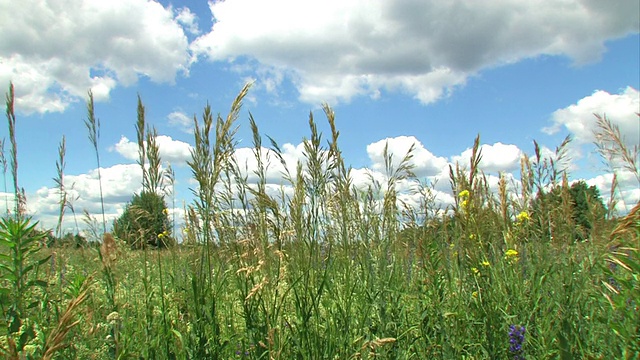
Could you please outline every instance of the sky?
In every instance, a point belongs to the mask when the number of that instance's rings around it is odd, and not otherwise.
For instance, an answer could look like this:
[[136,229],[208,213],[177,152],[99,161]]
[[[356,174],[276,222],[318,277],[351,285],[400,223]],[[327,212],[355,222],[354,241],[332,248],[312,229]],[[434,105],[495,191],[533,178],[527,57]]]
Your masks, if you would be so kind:
[[[20,186],[26,190],[29,211],[45,228],[56,226],[59,199],[54,181],[60,140],[66,138],[65,183],[73,196],[76,212],[100,213],[96,158],[85,127],[87,91],[94,93],[96,117],[100,120],[99,150],[107,218],[116,218],[134,193],[142,189],[135,130],[137,95],[145,105],[147,122],[158,130],[161,157],[176,171],[175,206],[171,211],[179,217],[183,203],[191,201],[194,186],[187,163],[193,143],[193,116],[200,117],[206,104],[225,117],[235,96],[248,81],[253,83],[239,118],[237,160],[251,169],[249,113],[254,117],[262,134],[276,139],[291,166],[304,159],[301,142],[309,135],[308,118],[312,114],[326,140],[330,133],[321,105],[327,102],[335,112],[341,150],[357,187],[366,188],[369,178],[384,179],[384,146],[399,160],[414,144],[413,170],[421,181],[433,184],[437,200],[443,207],[454,202],[448,179],[449,164],[468,164],[473,139],[480,134],[483,156],[481,166],[494,184],[500,171],[517,181],[521,156],[534,154],[534,139],[548,157],[568,134],[574,138],[568,148],[570,177],[598,187],[606,202],[613,175],[595,151],[593,132],[596,126],[594,113],[606,115],[632,148],[640,143],[640,3],[636,0],[543,0],[447,1],[425,0],[307,0],[150,1],[146,0],[0,0],[0,87],[4,93],[14,84]],[[619,211],[624,212],[640,201],[639,183],[630,173],[620,172]],[[273,190],[284,184],[274,158],[268,179]],[[6,124],[0,130],[8,157],[9,136]],[[5,178],[8,185],[0,194],[11,198],[10,171]],[[67,213],[65,227],[73,226]]]

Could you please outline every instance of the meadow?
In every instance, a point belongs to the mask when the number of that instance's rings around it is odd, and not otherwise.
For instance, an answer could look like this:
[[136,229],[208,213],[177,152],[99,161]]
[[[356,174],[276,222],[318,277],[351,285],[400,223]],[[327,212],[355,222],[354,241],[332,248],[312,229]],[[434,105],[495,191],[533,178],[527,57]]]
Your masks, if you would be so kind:
[[[266,186],[266,160],[257,123],[250,117],[259,180],[250,182],[234,159],[236,122],[249,85],[236,98],[227,117],[214,117],[208,106],[195,127],[193,156],[189,164],[196,182],[193,203],[186,208],[185,228],[175,228],[175,222],[165,222],[163,231],[139,227],[125,238],[110,235],[98,216],[86,215],[97,246],[41,246],[47,236],[24,211],[24,197],[18,185],[13,92],[7,94],[7,111],[11,140],[10,165],[17,207],[0,222],[1,327],[0,352],[8,359],[579,359],[637,359],[640,355],[640,206],[618,216],[589,191],[576,194],[561,163],[566,143],[559,145],[554,159],[543,158],[536,143],[535,154],[523,157],[519,182],[511,184],[503,173],[495,191],[479,166],[482,155],[476,138],[470,163],[450,168],[450,186],[456,203],[442,209],[433,195],[431,184],[422,183],[412,174],[411,151],[397,162],[388,153],[385,182],[373,182],[366,190],[355,188],[341,153],[334,112],[327,105],[323,108],[332,133],[325,138],[318,132],[314,118],[309,118],[310,134],[305,143],[306,161],[282,177],[291,190],[273,194]],[[159,193],[172,183],[157,152],[154,130],[145,124],[143,104],[139,101],[137,128],[145,191]],[[616,171],[632,171],[638,179],[637,149],[627,149],[617,129],[605,118],[598,118],[598,148]],[[98,128],[90,95],[86,124],[99,167]],[[422,197],[418,206],[403,203],[398,184],[408,184]],[[60,222],[67,208],[63,181],[64,147],[61,143],[58,177],[61,199]],[[285,162],[276,142],[271,139],[271,159]],[[146,215],[144,209],[133,209],[140,224]],[[184,239],[179,245],[172,241],[180,231]]]

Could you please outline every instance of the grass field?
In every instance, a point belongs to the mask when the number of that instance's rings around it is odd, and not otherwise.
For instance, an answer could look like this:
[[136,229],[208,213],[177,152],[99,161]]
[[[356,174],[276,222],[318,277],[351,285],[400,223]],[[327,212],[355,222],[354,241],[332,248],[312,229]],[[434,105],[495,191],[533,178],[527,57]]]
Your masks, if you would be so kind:
[[[233,161],[235,121],[248,86],[234,103],[228,117],[215,120],[207,109],[195,133],[195,148],[190,165],[198,185],[184,230],[184,243],[163,249],[131,249],[135,239],[118,239],[106,234],[100,247],[40,247],[43,234],[33,229],[34,222],[20,213],[19,206],[0,223],[2,324],[0,350],[7,359],[573,359],[636,359],[640,356],[639,259],[640,212],[637,206],[623,218],[604,213],[597,199],[588,198],[584,212],[588,227],[575,216],[577,205],[571,195],[566,173],[536,154],[523,159],[520,184],[509,184],[502,176],[498,191],[492,191],[479,165],[478,138],[471,162],[451,169],[451,191],[457,203],[445,209],[438,208],[428,185],[420,185],[411,172],[411,152],[394,168],[388,160],[386,182],[361,190],[354,188],[339,149],[333,111],[324,108],[333,133],[323,140],[312,119],[305,151],[307,162],[283,177],[293,191],[275,195],[267,192],[261,137],[252,119],[258,182],[249,183]],[[637,156],[616,139],[616,131],[603,119],[599,141],[619,146],[612,154]],[[409,181],[422,196],[420,206],[404,206],[397,187]],[[153,168],[161,163],[147,156],[146,190],[158,191]],[[172,236],[141,231],[139,238]],[[8,96],[7,111],[11,128],[12,104]],[[632,161],[625,170],[639,172]],[[273,157],[279,158],[278,147],[273,143]],[[144,119],[139,119],[138,128],[144,130]],[[102,237],[101,226],[93,230]]]

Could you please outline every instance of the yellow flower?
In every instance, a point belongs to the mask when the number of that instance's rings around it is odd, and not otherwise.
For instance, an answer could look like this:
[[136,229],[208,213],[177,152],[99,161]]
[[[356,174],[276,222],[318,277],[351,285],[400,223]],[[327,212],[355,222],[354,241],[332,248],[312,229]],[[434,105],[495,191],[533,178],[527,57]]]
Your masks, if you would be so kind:
[[474,274],[475,275],[479,275],[480,273],[480,272],[477,268],[473,267],[471,269]]
[[486,267],[490,267],[490,263],[489,262],[485,260],[486,261],[482,261],[481,264],[482,266]]
[[168,215],[169,215],[169,211],[168,208],[164,208],[163,210],[163,214]]
[[472,294],[472,296],[474,299],[478,297],[478,293],[477,291],[473,291]]
[[514,249],[510,249],[505,252],[505,258],[509,263],[513,263],[518,261],[519,259],[518,255],[520,254],[515,250]]
[[530,219],[529,214],[525,211],[521,211],[516,217],[517,221],[520,223],[524,222]]
[[158,234],[158,238],[161,239],[162,239],[169,236],[168,230],[167,232],[166,230],[162,232],[163,233]]
[[466,199],[461,202],[461,206],[462,208],[466,208],[468,205],[468,201],[469,203],[468,199]]
[[468,190],[464,190],[460,192],[459,195],[460,198],[468,198],[470,194]]
[[475,234],[470,234],[469,237],[470,240],[474,240],[476,238]]

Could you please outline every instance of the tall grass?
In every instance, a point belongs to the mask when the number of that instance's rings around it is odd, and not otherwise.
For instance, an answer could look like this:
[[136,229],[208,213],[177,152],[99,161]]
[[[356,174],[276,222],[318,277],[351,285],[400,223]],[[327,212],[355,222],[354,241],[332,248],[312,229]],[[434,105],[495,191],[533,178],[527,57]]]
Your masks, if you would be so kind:
[[[39,292],[59,307],[59,316],[45,323],[44,304],[30,313],[55,340],[61,334],[75,341],[57,353],[59,358],[260,359],[454,359],[638,358],[638,289],[640,217],[637,206],[622,219],[597,219],[587,241],[576,241],[567,169],[563,165],[569,138],[559,146],[553,159],[545,159],[537,143],[534,156],[522,158],[520,180],[517,184],[501,173],[496,193],[480,165],[482,157],[479,136],[474,142],[470,163],[450,167],[450,185],[455,204],[441,209],[434,196],[433,184],[420,182],[413,172],[414,148],[400,155],[384,150],[385,176],[372,177],[369,187],[354,187],[354,175],[341,154],[335,114],[327,105],[323,107],[330,131],[325,140],[312,113],[308,118],[310,136],[304,139],[304,159],[293,166],[274,138],[266,148],[256,120],[249,114],[255,164],[253,172],[236,157],[238,119],[249,85],[241,90],[226,117],[214,116],[210,106],[205,107],[201,121],[195,120],[194,147],[189,165],[195,182],[193,203],[186,207],[185,243],[166,250],[132,250],[106,235],[102,251],[93,258],[78,256],[77,250],[58,250],[57,262],[41,273],[53,285]],[[139,99],[137,124],[143,187],[152,191],[162,190],[162,179],[173,179],[162,170],[154,130],[145,124],[143,106]],[[283,182],[278,189],[268,183],[272,166],[281,166]],[[91,293],[79,284],[101,270],[105,281],[93,283]],[[72,323],[61,305],[63,298],[81,321]],[[407,187],[415,195],[420,206],[404,201]],[[40,356],[46,358],[49,341],[41,341]],[[86,308],[75,304],[83,300],[92,305]],[[76,325],[69,332],[62,323]]]
[[88,137],[94,149],[95,156],[96,156],[98,180],[101,208],[102,221],[103,233],[106,233],[106,224],[102,183],[99,148],[98,147],[100,135],[100,121],[95,116],[95,111],[93,95],[91,91],[88,92],[87,111],[87,119],[85,119],[85,125],[88,131]]
[[42,254],[41,248],[47,233],[37,231],[38,222],[32,222],[30,217],[26,216],[26,198],[23,191],[19,190],[18,179],[18,157],[16,138],[16,118],[14,110],[14,86],[10,84],[6,100],[6,111],[11,143],[11,166],[14,190],[15,211],[12,217],[9,213],[0,220],[0,295],[0,308],[2,312],[0,332],[0,352],[6,359],[32,359],[36,358],[49,359],[68,346],[67,335],[80,321],[74,321],[80,306],[84,301],[90,282],[83,279],[77,282],[81,289],[69,302],[66,311],[60,316],[50,316],[49,311],[53,309],[55,314],[59,315],[59,304],[52,300],[49,295],[50,285],[41,273],[41,267],[54,257]]

